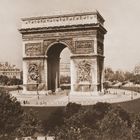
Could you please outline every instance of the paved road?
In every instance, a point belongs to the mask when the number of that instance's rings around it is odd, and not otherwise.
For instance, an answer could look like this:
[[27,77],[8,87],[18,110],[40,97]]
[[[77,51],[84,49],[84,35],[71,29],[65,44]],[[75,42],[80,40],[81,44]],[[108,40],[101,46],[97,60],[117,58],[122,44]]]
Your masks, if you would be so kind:
[[74,96],[76,95],[70,96],[69,97],[65,94],[48,95],[26,94],[22,94],[21,90],[18,94],[18,91],[14,91],[10,93],[18,99],[16,100],[19,100],[23,106],[64,106],[68,104],[68,102],[75,102],[84,105],[90,105],[94,104],[98,102],[106,102],[110,103],[121,102],[125,102],[130,100],[134,100],[135,99],[140,98],[140,94],[135,92],[125,90],[117,89],[109,89],[106,93],[106,94],[95,95],[81,96]]

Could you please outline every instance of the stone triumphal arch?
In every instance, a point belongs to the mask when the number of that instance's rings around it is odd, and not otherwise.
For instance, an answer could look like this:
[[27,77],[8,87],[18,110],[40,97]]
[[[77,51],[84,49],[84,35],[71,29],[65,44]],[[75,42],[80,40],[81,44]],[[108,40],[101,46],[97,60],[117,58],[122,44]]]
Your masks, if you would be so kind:
[[41,91],[45,91],[52,90],[54,91],[58,89],[60,85],[59,81],[59,72],[60,54],[62,50],[66,47],[70,50],[71,54],[70,58],[71,80],[71,94],[76,94],[80,92],[85,93],[94,93],[102,90],[103,86],[103,77],[104,55],[104,36],[106,32],[104,25],[104,21],[103,17],[96,10],[95,12],[91,12],[74,14],[62,15],[58,16],[38,17],[26,18],[22,19],[22,26],[20,30],[22,35],[23,45],[23,76],[24,92],[32,91],[36,91],[37,89]]

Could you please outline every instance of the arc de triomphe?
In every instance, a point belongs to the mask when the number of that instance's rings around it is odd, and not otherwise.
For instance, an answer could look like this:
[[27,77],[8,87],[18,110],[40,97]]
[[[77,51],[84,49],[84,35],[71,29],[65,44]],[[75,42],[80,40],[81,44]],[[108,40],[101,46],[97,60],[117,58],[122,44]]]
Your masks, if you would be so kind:
[[66,47],[70,50],[71,54],[70,59],[71,81],[71,93],[77,94],[81,92],[86,94],[87,93],[94,93],[100,91],[102,91],[103,87],[103,77],[104,55],[104,36],[106,32],[104,25],[104,18],[100,15],[98,11],[94,11],[96,12],[92,12],[73,14],[64,15],[56,16],[38,17],[26,18],[22,19],[22,26],[20,30],[22,37],[23,43],[22,41],[23,49],[23,76],[24,92],[32,91],[36,91],[38,86],[38,90],[42,91],[46,91],[50,90],[55,91],[60,86],[59,79],[59,68],[60,54],[62,50]]

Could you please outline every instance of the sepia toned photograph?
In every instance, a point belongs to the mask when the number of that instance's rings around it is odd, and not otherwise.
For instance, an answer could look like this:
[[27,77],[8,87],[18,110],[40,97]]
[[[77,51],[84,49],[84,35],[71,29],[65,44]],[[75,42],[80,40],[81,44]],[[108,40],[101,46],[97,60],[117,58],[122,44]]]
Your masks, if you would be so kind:
[[139,39],[140,31],[140,1],[138,0],[44,0],[0,0],[0,93],[0,140],[140,140],[140,43]]

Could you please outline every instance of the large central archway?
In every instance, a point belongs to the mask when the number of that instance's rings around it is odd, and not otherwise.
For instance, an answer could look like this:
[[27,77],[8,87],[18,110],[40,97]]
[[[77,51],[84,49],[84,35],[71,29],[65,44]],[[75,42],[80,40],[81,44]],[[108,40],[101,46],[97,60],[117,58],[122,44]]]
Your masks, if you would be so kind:
[[47,74],[49,75],[47,75],[48,79],[47,77],[48,86],[48,90],[56,91],[56,88],[57,90],[60,86],[60,55],[63,49],[67,47],[66,44],[62,43],[58,42],[60,43],[55,43],[51,44],[47,50],[46,54],[47,56],[47,72],[48,70]]

